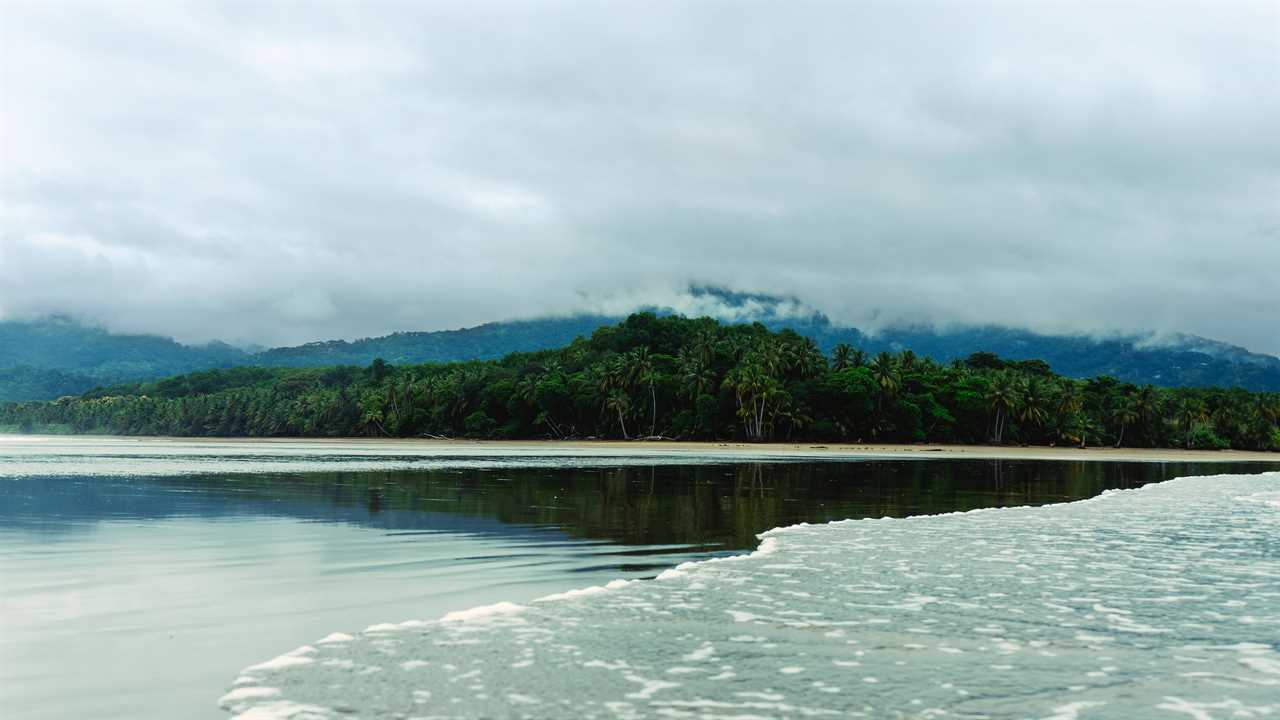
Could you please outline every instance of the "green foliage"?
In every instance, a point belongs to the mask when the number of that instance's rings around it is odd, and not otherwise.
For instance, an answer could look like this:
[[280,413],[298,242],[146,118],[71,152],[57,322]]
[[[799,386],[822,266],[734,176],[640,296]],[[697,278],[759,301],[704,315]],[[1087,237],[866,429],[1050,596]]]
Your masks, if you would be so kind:
[[97,380],[80,374],[60,370],[35,368],[24,365],[0,370],[0,402],[13,401],[39,400],[83,393],[99,384]]
[[[55,316],[43,320],[31,321],[0,321],[0,400],[21,399],[24,392],[29,393],[34,384],[62,383],[63,387],[54,388],[38,397],[47,398],[66,393],[69,383],[75,386],[74,392],[79,393],[99,385],[175,375],[201,369],[246,364],[250,357],[248,353],[222,343],[193,346],[182,345],[172,339],[145,335],[117,335],[100,328],[84,325],[69,317]],[[23,378],[14,378],[4,373],[13,368],[27,368]],[[33,373],[48,374],[48,378],[37,381],[32,378]]]
[[573,438],[654,436],[705,439],[985,443],[1040,443],[1280,450],[1280,396],[1237,389],[1168,389],[1136,386],[1105,376],[1082,381],[1057,376],[1035,360],[1008,361],[986,352],[946,365],[910,352],[867,354],[853,347],[841,347],[830,362],[813,341],[791,331],[774,332],[762,325],[721,325],[712,320],[638,314],[559,349],[509,355],[499,360],[420,364],[390,363],[378,358],[366,367],[284,368],[243,367],[202,371],[156,381],[100,389],[54,401],[0,404],[0,427],[12,430],[186,436],[321,436]]
[[1228,441],[1217,435],[1213,428],[1206,424],[1200,424],[1193,428],[1189,435],[1188,441],[1188,445],[1191,449],[1214,450],[1227,449],[1231,446]]
[[[367,367],[378,357],[395,366],[502,358],[511,352],[534,352],[561,347],[602,327],[619,323],[619,317],[583,315],[487,324],[459,330],[400,333],[351,341],[335,340],[252,352],[217,343],[191,347],[160,336],[119,335],[60,316],[31,321],[0,321],[0,402],[47,399],[83,392],[97,386],[149,380],[207,369],[251,365],[266,367]],[[1237,386],[1258,391],[1280,392],[1280,359],[1202,338],[1189,337],[1157,343],[1139,336],[1105,339],[1076,336],[1052,336],[993,326],[934,329],[926,327],[885,328],[873,336],[833,324],[823,315],[800,316],[780,311],[784,299],[697,287],[694,292],[746,316],[759,317],[771,331],[787,328],[808,338],[829,355],[835,370],[863,367],[878,352],[896,353],[895,362],[909,373],[919,357],[964,364],[975,370],[1014,370],[1020,375],[1053,376],[1049,369],[1070,377],[1112,376],[1120,381],[1194,387]],[[597,349],[617,352],[643,345],[655,354],[675,356],[686,338],[654,317],[654,322],[599,336]],[[654,425],[652,417],[643,426],[647,433]],[[715,359],[698,354],[706,364]]]

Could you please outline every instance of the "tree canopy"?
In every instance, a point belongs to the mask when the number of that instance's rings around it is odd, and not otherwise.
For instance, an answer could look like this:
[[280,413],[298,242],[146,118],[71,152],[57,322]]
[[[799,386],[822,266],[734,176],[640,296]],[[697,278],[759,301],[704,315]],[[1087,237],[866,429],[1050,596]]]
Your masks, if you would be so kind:
[[828,359],[812,340],[789,330],[772,331],[762,325],[723,325],[715,321],[640,313],[560,348],[484,361],[396,365],[377,359],[367,367],[289,368],[238,367],[104,389],[51,401],[0,404],[0,427],[24,430],[183,436],[336,436],[542,438],[657,436],[696,439],[1055,444],[1280,450],[1280,395],[1234,389],[1141,387],[1104,376],[1081,381],[1055,375],[1046,363],[1035,360],[1009,361],[987,352],[943,364],[908,351],[868,356],[853,346],[839,346]]

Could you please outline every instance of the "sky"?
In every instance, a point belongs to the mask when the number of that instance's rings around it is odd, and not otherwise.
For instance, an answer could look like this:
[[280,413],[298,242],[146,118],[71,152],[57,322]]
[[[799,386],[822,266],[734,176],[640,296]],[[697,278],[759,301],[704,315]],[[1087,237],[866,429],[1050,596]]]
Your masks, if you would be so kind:
[[668,2],[198,3],[6,1],[0,5],[0,319],[68,313],[118,330],[271,345],[466,326],[499,319],[685,303],[691,284],[791,296],[842,323],[870,329],[903,323],[995,323],[1055,333],[1189,332],[1280,354],[1280,3]]

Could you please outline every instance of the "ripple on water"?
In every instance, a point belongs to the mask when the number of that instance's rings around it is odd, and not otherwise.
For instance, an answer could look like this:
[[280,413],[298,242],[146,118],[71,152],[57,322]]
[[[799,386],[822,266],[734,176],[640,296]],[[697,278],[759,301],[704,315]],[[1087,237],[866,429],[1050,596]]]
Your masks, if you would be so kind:
[[753,554],[679,566],[648,582],[623,582],[551,596],[526,606],[503,603],[452,614],[438,621],[373,625],[357,636],[335,635],[247,669],[220,703],[241,717],[310,720],[344,717],[572,717],[595,718],[781,716],[1128,718],[1140,717],[1245,718],[1280,716],[1280,504],[1280,474],[1182,479],[1066,505],[977,511],[932,517],[850,521],[769,531]]

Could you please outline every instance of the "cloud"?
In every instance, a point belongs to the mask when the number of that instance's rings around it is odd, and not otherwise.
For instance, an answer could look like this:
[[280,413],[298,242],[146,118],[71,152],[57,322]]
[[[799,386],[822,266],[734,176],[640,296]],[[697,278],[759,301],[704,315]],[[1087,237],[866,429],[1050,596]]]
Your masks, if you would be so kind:
[[271,344],[468,325],[508,317],[662,304],[695,283],[790,296],[848,324],[999,322],[1053,332],[1161,331],[1195,333],[1280,353],[1280,46],[1275,3],[788,3],[520,3],[297,5],[5,4],[0,17],[0,313],[12,317],[59,311],[96,318],[117,329]]

